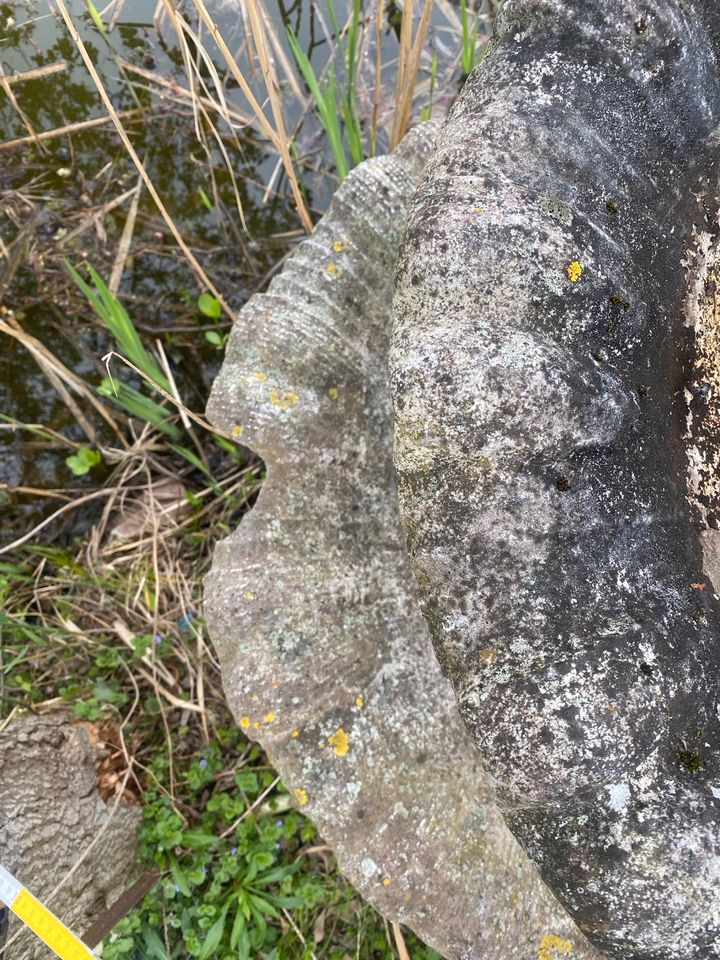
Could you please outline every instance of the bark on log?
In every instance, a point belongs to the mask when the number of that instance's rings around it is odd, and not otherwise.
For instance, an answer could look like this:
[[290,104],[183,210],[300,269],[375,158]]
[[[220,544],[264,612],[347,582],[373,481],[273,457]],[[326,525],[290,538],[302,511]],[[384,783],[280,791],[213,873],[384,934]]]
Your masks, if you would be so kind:
[[[65,714],[14,717],[0,735],[0,862],[80,937],[91,922],[119,896],[136,871],[136,846],[140,815],[138,806],[103,801],[97,792],[96,749],[84,727],[72,721]],[[3,960],[49,960],[55,956],[33,933],[11,918]],[[51,894],[82,857],[82,862],[55,895]]]
[[413,208],[399,268],[391,362],[396,418],[396,458],[406,533],[425,614],[444,671],[455,687],[462,715],[498,788],[505,818],[553,890],[591,939],[609,955],[637,960],[697,960],[720,956],[720,725],[718,717],[718,599],[711,564],[718,537],[719,314],[716,309],[720,6],[715,0],[509,0],[491,54],[470,79],[443,130]]

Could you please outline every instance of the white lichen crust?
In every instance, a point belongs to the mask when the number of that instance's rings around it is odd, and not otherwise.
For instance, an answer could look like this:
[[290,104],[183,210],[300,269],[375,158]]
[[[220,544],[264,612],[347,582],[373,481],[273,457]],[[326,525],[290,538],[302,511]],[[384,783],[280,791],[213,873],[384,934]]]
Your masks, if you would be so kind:
[[[703,564],[704,521],[689,499],[687,393],[701,374],[694,331],[686,322],[689,253],[701,235],[717,232],[720,5],[709,0],[510,0],[499,23],[493,48],[452,109],[415,200],[400,257],[390,364],[396,416],[396,458],[403,518],[424,612],[444,672],[452,681],[466,723],[492,776],[506,820],[556,894],[590,938],[609,955],[637,960],[703,960],[720,956],[720,725],[718,715],[718,601]],[[705,350],[717,349],[706,323]]]
[[221,660],[226,692],[239,724],[263,745],[302,810],[311,816],[338,856],[340,867],[364,895],[387,916],[407,924],[447,957],[486,960],[554,960],[560,950],[579,960],[598,957],[551,896],[502,821],[488,781],[460,721],[449,684],[442,677],[416,602],[400,521],[392,463],[392,410],[386,367],[394,266],[407,211],[435,130],[427,126],[412,134],[393,155],[368,161],[348,176],[312,236],[301,244],[264,295],[254,296],[238,315],[208,408],[212,420],[264,457],[268,473],[256,505],[234,533],[218,545],[205,589],[205,613]]

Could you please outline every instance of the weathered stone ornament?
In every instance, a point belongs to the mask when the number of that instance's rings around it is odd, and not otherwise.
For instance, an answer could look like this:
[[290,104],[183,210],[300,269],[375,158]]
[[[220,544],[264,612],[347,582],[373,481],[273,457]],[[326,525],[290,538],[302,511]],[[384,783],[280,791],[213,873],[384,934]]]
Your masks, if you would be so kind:
[[720,956],[720,725],[718,715],[718,486],[720,395],[717,310],[720,4],[713,0],[510,0],[497,26],[494,48],[452,109],[414,203],[400,261],[390,362],[396,417],[396,458],[404,523],[424,611],[443,670],[454,686],[464,720],[495,782],[505,818],[555,893],[593,942],[609,955],[637,960],[704,960]]
[[416,600],[400,522],[392,463],[391,401],[386,368],[394,267],[407,210],[437,128],[428,124],[411,134],[395,154],[365,162],[346,179],[313,235],[302,243],[264,295],[254,296],[238,315],[208,409],[213,422],[259,453],[267,464],[267,477],[256,505],[233,534],[218,545],[205,592],[205,612],[221,661],[228,700],[240,725],[264,747],[300,807],[312,817],[351,881],[383,914],[407,924],[447,957],[468,960],[597,960],[597,955],[551,896],[501,820],[489,782],[462,727],[449,684],[441,677]]

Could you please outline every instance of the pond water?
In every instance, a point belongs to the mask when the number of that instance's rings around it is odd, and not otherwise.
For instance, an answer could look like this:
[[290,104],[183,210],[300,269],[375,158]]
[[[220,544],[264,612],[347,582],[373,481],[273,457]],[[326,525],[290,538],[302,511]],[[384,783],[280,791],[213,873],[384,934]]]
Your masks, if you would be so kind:
[[[112,124],[81,125],[107,116],[86,67],[61,17],[43,0],[0,2],[0,224],[0,385],[0,524],[5,544],[58,505],[36,494],[38,490],[63,490],[73,496],[98,486],[113,468],[105,461],[83,476],[74,476],[65,460],[74,451],[62,439],[93,447],[117,445],[117,438],[84,398],[65,385],[64,367],[94,390],[106,374],[101,358],[115,345],[69,278],[65,261],[80,267],[86,259],[109,281],[138,182],[138,174]],[[207,142],[200,144],[187,91],[189,81],[175,29],[159,4],[145,0],[98,4],[107,32],[99,32],[84,0],[65,0],[69,13],[160,196],[199,262],[234,309],[264,283],[303,233],[276,156],[251,125],[234,131],[219,122],[220,144],[214,141],[207,121],[199,121]],[[185,403],[200,413],[222,356],[221,344],[230,321],[209,319],[198,310],[199,286],[146,189],[142,189],[118,293],[147,344],[161,343]],[[291,57],[285,34],[290,26],[318,72],[326,65],[335,40],[325,4],[268,0],[264,7],[279,69],[287,129],[296,132],[305,192],[315,220],[326,207],[337,180],[328,170],[327,149],[297,70],[282,67]],[[457,89],[458,18],[452,7],[442,2],[435,11],[429,49],[438,53],[437,90]],[[244,15],[237,1],[207,4],[224,38],[259,97],[263,97],[263,79],[253,58],[248,62]],[[198,32],[218,73],[226,101],[240,114],[250,116],[249,106],[211,39],[198,25],[192,3],[185,4],[187,20]],[[389,111],[397,45],[397,8],[386,2],[382,36],[384,108]],[[359,69],[358,93],[364,113],[370,111],[375,52],[368,42]],[[62,542],[82,532],[93,509],[69,512],[67,521],[50,529]],[[198,72],[214,94],[211,70],[202,63]],[[68,403],[67,391],[85,416],[84,426]],[[380,122],[379,150],[388,139]],[[232,178],[222,150],[231,156]],[[39,78],[21,76],[39,70]]]

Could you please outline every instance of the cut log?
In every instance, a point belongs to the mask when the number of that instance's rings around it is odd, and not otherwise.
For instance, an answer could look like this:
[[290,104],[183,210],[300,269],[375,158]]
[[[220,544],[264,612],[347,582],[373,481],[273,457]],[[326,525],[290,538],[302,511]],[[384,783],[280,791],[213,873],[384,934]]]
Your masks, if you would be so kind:
[[[0,863],[80,937],[93,920],[116,900],[137,871],[136,848],[140,816],[139,807],[120,800],[103,801],[98,793],[96,766],[99,752],[84,726],[72,721],[65,713],[14,716],[0,734]],[[5,945],[4,960],[49,960],[55,955],[31,932],[12,917]]]

